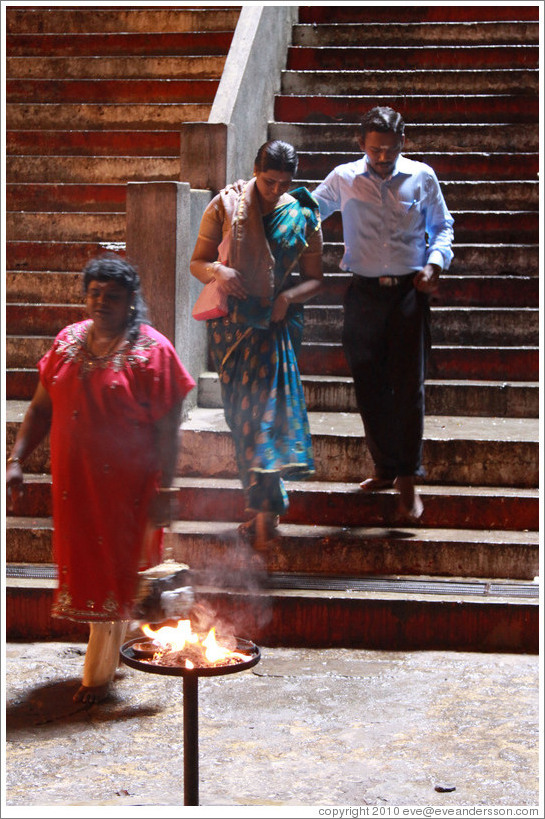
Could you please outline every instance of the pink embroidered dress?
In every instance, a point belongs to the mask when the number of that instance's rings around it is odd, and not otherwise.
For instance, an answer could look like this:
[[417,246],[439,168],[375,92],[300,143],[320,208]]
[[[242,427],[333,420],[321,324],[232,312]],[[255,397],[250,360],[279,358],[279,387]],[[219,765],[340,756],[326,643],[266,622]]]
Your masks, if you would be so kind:
[[52,611],[53,616],[88,622],[128,619],[138,582],[137,572],[160,561],[163,530],[155,530],[148,538],[148,506],[158,484],[159,468],[155,443],[155,424],[195,386],[169,341],[152,327],[142,324],[137,339],[111,355],[96,359],[88,352],[85,341],[91,322],[87,320],[64,328],[38,366],[42,383],[50,396],[53,407],[50,441],[52,482],[53,486],[54,558],[58,568],[58,586]]

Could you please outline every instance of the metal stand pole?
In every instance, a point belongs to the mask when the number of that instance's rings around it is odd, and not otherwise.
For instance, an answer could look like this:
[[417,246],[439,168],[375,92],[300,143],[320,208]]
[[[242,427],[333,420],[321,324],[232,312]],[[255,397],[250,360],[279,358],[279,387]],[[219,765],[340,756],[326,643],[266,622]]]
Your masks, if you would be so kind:
[[183,722],[184,744],[184,806],[199,806],[199,780],[198,741],[198,675],[184,675],[183,688]]

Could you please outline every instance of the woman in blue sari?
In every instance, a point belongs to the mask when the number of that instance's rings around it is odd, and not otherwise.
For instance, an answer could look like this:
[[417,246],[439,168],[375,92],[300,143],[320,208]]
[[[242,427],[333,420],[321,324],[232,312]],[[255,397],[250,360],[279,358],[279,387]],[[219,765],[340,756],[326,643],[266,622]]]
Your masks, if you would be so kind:
[[252,518],[240,528],[255,537],[255,541],[262,544],[274,538],[279,515],[287,512],[288,498],[283,479],[306,478],[314,473],[314,461],[306,407],[297,360],[303,334],[303,303],[317,294],[322,284],[322,238],[318,205],[305,187],[288,192],[297,169],[297,154],[290,144],[276,140],[262,145],[255,159],[254,176],[250,181],[227,187],[212,200],[204,213],[190,267],[191,273],[204,284],[214,279],[228,297],[228,315],[207,321],[210,358],[219,374],[225,415],[234,440],[239,473],[246,497],[246,507]]

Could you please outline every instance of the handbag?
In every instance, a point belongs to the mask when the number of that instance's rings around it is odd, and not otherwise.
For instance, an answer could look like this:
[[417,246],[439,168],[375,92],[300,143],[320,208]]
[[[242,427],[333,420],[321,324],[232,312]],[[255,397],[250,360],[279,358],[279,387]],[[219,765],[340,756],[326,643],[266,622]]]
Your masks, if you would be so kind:
[[[216,280],[213,279],[205,285],[193,307],[192,314],[193,318],[197,320],[205,320],[223,317],[229,314],[228,306],[227,293],[220,288]],[[218,247],[218,259],[223,265],[228,263],[230,240],[230,234],[228,233],[224,238]]]
[[193,318],[200,321],[222,317],[228,315],[228,310],[227,293],[219,286],[217,281],[214,279],[205,285],[193,307],[192,314]]

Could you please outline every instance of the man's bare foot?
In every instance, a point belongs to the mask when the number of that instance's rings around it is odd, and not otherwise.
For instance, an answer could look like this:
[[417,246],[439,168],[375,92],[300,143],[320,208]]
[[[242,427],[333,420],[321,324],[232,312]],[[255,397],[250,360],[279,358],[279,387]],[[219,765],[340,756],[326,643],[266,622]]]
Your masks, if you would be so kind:
[[82,684],[76,693],[73,697],[73,701],[93,704],[94,703],[98,703],[106,699],[110,691],[110,683],[106,683],[99,686],[86,686]]
[[360,484],[360,489],[365,492],[371,492],[392,488],[394,485],[394,481],[391,479],[385,479],[374,476],[363,480]]
[[413,523],[417,523],[423,514],[424,508],[423,502],[418,494],[415,490],[414,480],[414,476],[398,476],[393,484],[399,493],[398,514],[398,520]]

